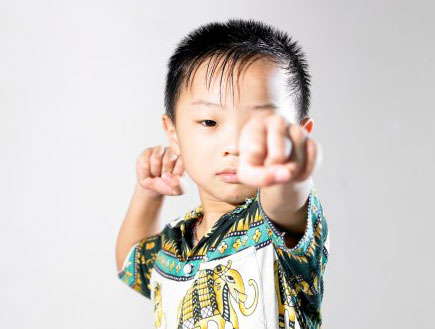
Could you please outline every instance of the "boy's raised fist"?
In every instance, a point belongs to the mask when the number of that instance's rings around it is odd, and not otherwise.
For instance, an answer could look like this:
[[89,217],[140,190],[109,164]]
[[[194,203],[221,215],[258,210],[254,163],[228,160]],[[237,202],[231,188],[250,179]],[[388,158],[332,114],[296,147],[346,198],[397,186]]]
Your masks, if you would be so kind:
[[301,125],[294,123],[290,123],[282,116],[278,114],[274,114],[266,117],[255,117],[248,121],[242,129],[239,142],[240,156],[237,170],[239,181],[245,184],[255,186],[267,186],[280,183],[294,183],[303,181],[309,178],[313,173],[316,164],[319,164],[318,151],[317,143],[313,140]]
[[137,183],[138,187],[151,196],[166,195],[180,195],[184,193],[182,179],[184,176],[184,167],[181,158],[174,154],[171,147],[164,147],[159,145],[159,146],[146,148],[137,158],[136,165]]

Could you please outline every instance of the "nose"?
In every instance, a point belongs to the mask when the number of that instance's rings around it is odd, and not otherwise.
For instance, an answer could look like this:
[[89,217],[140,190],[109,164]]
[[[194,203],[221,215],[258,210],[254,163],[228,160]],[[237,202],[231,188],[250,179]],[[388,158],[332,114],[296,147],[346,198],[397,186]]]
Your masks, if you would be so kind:
[[222,143],[221,154],[225,157],[230,155],[238,157],[239,155],[239,139],[242,127],[244,122],[238,122],[236,121],[226,125],[225,129],[222,130]]
[[223,154],[225,156],[231,155],[235,156],[239,156],[239,152],[237,146],[235,145],[227,145],[229,146],[225,147]]

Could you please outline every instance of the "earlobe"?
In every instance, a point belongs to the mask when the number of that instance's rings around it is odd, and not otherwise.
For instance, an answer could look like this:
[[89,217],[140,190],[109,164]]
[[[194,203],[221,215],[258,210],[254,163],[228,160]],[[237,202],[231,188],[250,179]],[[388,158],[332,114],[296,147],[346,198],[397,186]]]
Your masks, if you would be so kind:
[[171,120],[167,114],[163,114],[162,117],[162,126],[166,133],[167,131],[168,133],[168,131],[172,125],[172,124]]

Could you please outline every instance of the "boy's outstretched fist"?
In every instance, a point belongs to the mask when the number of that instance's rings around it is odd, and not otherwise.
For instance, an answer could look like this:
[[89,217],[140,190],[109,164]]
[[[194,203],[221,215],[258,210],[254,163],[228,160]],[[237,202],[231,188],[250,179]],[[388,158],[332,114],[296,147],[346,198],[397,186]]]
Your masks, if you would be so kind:
[[182,179],[184,175],[184,167],[181,158],[176,156],[170,147],[165,147],[158,145],[160,146],[151,147],[147,148],[137,157],[136,166],[137,184],[139,188],[143,190],[146,194],[154,196],[165,195],[180,195],[184,193]]
[[243,126],[239,141],[239,146],[240,154],[237,172],[238,179],[241,183],[254,186],[266,186],[283,183],[302,182],[309,178],[313,173],[316,163],[320,160],[317,155],[318,151],[318,147],[312,138],[309,137],[305,128],[298,124],[288,122],[282,115],[276,114],[272,114],[267,116],[256,116],[251,119]]

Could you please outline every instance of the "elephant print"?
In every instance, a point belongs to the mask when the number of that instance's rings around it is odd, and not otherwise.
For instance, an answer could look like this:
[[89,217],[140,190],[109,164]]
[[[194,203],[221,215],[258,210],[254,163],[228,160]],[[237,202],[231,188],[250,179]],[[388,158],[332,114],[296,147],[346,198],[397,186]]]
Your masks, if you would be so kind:
[[166,315],[163,311],[162,301],[161,292],[161,287],[160,283],[157,282],[154,287],[154,300],[153,298],[154,304],[154,308],[155,324],[155,328],[161,328],[162,326],[162,320],[164,317],[165,323],[165,329],[166,327]]
[[257,282],[251,278],[248,282],[254,289],[254,300],[250,306],[245,305],[248,296],[245,291],[245,286],[242,277],[238,271],[231,268],[231,260],[229,260],[226,266],[221,264],[211,269],[205,269],[200,271],[198,277],[194,282],[180,302],[177,317],[178,329],[207,329],[209,325],[214,322],[213,328],[224,329],[226,324],[229,323],[233,329],[239,329],[238,316],[231,302],[234,301],[242,314],[249,317],[255,310],[257,306],[259,296]]

